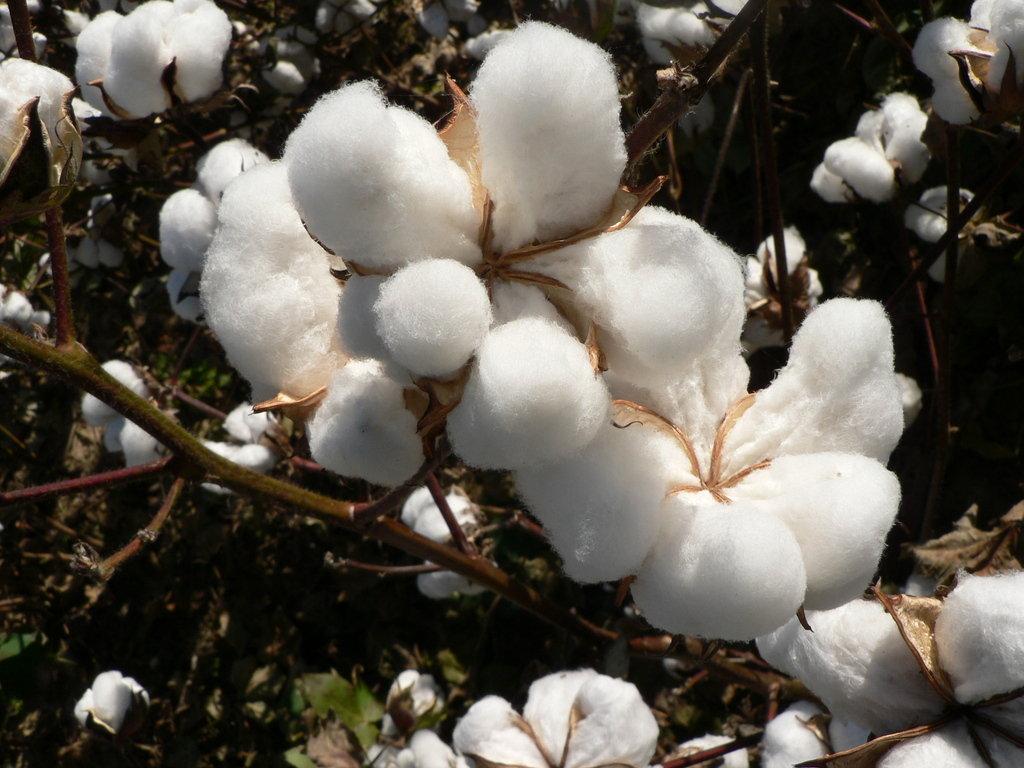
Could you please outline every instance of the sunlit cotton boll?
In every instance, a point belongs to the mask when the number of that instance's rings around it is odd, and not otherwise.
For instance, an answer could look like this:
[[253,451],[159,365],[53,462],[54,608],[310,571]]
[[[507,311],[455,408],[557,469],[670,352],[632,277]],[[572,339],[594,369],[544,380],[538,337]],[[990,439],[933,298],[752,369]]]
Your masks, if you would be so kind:
[[905,93],[892,93],[885,97],[880,106],[881,120],[879,126],[880,137],[883,145],[886,158],[899,164],[900,177],[904,182],[915,183],[923,176],[930,159],[930,151],[921,139],[927,123],[927,115],[922,111],[918,102],[912,95]]
[[1009,80],[1015,80],[1019,88],[1024,77],[1024,4],[1019,0],[995,0],[991,6],[989,22],[990,32],[989,37],[996,45],[996,50],[990,62],[986,82],[989,88],[998,93],[1001,89],[1012,54],[1016,69],[1010,76]]
[[92,107],[109,116],[109,110],[98,87],[88,85],[95,80],[104,80],[108,69],[111,53],[112,37],[115,26],[124,18],[115,11],[106,11],[93,18],[77,37],[75,43],[77,54],[75,65],[75,78],[81,89],[82,96]]
[[869,201],[879,203],[889,201],[895,190],[895,177],[893,168],[888,159],[869,144],[857,137],[850,137],[831,144],[826,151],[823,163],[828,171],[841,178],[857,195]]
[[823,719],[825,712],[809,701],[797,701],[770,721],[766,726],[762,743],[762,768],[791,768],[798,763],[821,757],[829,751],[829,745],[825,744],[815,733],[814,726],[815,719]]
[[347,281],[339,299],[337,323],[335,329],[339,345],[352,357],[376,359],[387,362],[390,358],[390,353],[377,330],[376,314],[374,308],[380,296],[381,289],[386,277],[352,275]]
[[[121,360],[112,360],[101,365],[104,371],[130,390],[141,397],[148,398],[150,393],[145,383],[129,363]],[[117,412],[91,394],[84,394],[82,401],[82,411],[85,422],[91,426],[102,426],[111,420],[120,417]]]
[[551,461],[574,453],[590,442],[609,415],[609,396],[604,384],[594,371],[585,347],[553,322],[528,317],[494,328],[480,345],[460,404],[449,416],[448,432],[456,452],[469,464],[482,468],[520,468]]
[[218,205],[228,184],[244,172],[258,165],[269,162],[269,158],[262,152],[244,140],[236,138],[219,143],[200,158],[197,163],[197,178],[194,187],[209,199],[214,205]]
[[666,520],[655,546],[640,570],[631,588],[636,605],[652,625],[676,633],[728,640],[745,640],[781,625],[800,608],[807,585],[800,546],[786,526],[771,515],[744,504],[697,506],[680,493],[667,499]]
[[490,51],[513,32],[507,29],[494,29],[485,31],[474,37],[467,39],[463,47],[464,53],[468,56],[481,62]]
[[554,26],[535,22],[523,24],[491,50],[478,72],[469,94],[476,109],[483,183],[494,202],[494,244],[504,252],[535,240],[544,241],[568,235],[596,223],[609,207],[627,159],[619,120],[620,108],[617,75],[610,55],[597,46]]
[[110,56],[107,71],[103,79],[104,88],[113,102],[133,117],[144,117],[153,113],[160,113],[170,107],[170,98],[162,81],[163,72],[173,59],[173,53],[165,35],[165,29],[174,15],[174,5],[166,0],[149,0],[119,21],[112,30]]
[[818,194],[824,201],[836,204],[850,203],[856,201],[856,196],[852,189],[844,182],[843,178],[830,170],[825,164],[821,163],[814,170],[810,184],[812,190]]
[[124,676],[119,670],[100,673],[75,705],[74,714],[76,719],[83,728],[91,724],[112,735],[128,735],[140,725],[150,704],[150,695],[134,678]]
[[473,207],[469,177],[448,156],[447,150],[431,124],[411,111],[387,105],[378,87],[369,80],[345,86],[321,98],[292,133],[285,148],[284,159],[296,205],[311,233],[340,257],[361,267],[390,269],[419,259],[450,258],[465,263],[480,261],[476,240],[480,217]]
[[350,362],[333,376],[325,398],[308,424],[308,437],[313,458],[327,468],[344,476],[361,478],[380,485],[395,486],[406,480],[416,471],[423,459],[421,442],[416,433],[416,418],[406,409],[401,385],[386,376],[379,362],[355,360]]
[[52,146],[57,140],[57,126],[63,116],[62,102],[65,96],[73,91],[74,86],[66,76],[51,68],[19,58],[8,58],[0,62],[0,168],[15,150],[15,139],[20,133],[22,125],[19,119],[19,110],[33,99],[38,98],[37,111]]
[[174,17],[169,23],[168,43],[176,64],[175,83],[185,101],[190,102],[201,100],[214,94],[223,84],[222,63],[232,38],[232,25],[225,12],[209,0],[174,0]]
[[448,378],[465,364],[482,341],[491,324],[491,307],[486,287],[469,267],[451,259],[435,259],[405,266],[384,282],[373,308],[377,331],[394,360],[415,374],[436,378]]
[[[980,768],[984,763],[962,723],[953,723],[943,728],[897,745],[878,761],[877,768]],[[995,765],[1005,765],[1002,761]]]
[[174,268],[188,272],[201,270],[205,259],[206,252],[213,238],[217,222],[216,206],[205,196],[195,189],[183,189],[171,195],[161,208],[159,216],[160,253],[165,263]]
[[957,699],[965,703],[979,701],[1024,686],[1024,669],[1020,662],[1024,655],[1024,573],[1008,573],[984,577],[963,575],[955,589],[945,600],[935,627],[935,636],[941,664],[950,677]]
[[308,236],[291,202],[285,167],[279,163],[268,163],[247,171],[227,188],[218,211],[219,226],[207,255],[200,288],[206,319],[226,351],[229,360],[252,385],[256,401],[283,391],[295,397],[305,396],[327,384],[331,374],[345,359],[333,340],[340,289],[330,272],[328,254]]
[[967,124],[979,116],[978,110],[960,81],[957,61],[949,55],[950,51],[975,49],[969,38],[972,29],[963,21],[947,17],[928,22],[919,32],[913,48],[913,61],[916,67],[931,79],[935,90],[932,99],[933,110],[943,119],[954,124]]

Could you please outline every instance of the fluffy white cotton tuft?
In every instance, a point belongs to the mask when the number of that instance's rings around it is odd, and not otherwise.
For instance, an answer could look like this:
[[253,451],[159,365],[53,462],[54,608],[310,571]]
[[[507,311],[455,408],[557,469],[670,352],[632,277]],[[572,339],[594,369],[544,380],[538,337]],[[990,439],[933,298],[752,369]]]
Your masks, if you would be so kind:
[[1011,76],[1019,87],[1024,79],[1024,4],[1019,0],[996,0],[992,4],[989,16],[990,40],[996,44],[996,50],[990,62],[986,80],[988,87],[996,92],[1000,91],[1012,53],[1015,63],[1015,71]]
[[566,31],[544,23],[524,23],[492,49],[479,70],[470,93],[476,108],[483,182],[495,206],[493,226],[495,246],[506,251],[535,240],[545,241],[571,234],[596,223],[609,207],[627,160],[619,119],[620,108],[617,75],[610,55],[596,45],[576,37]]
[[479,216],[473,207],[470,179],[451,159],[432,125],[412,112],[386,104],[378,87],[370,81],[349,84],[321,98],[290,137],[283,155],[296,205],[311,233],[342,258],[367,268],[394,268],[410,262],[430,258],[450,258],[465,263],[479,262],[480,254],[476,244]]
[[[905,226],[912,231],[925,242],[934,243],[939,241],[947,229],[947,186],[937,186],[923,192],[918,202],[908,205],[905,211],[904,220]],[[960,207],[965,206],[973,197],[973,193],[968,190],[960,189]]]
[[346,282],[339,299],[337,322],[335,330],[339,344],[351,357],[388,360],[391,355],[377,331],[374,307],[378,301],[385,277],[352,275]]
[[770,515],[744,504],[699,506],[684,494],[675,494],[665,501],[667,519],[653,550],[638,573],[631,590],[637,606],[652,625],[670,632],[727,640],[746,640],[781,626],[802,605],[806,583],[800,547],[786,526]]
[[714,30],[697,13],[707,12],[708,8],[704,3],[697,2],[673,7],[662,7],[636,2],[636,20],[646,52],[653,62],[663,66],[668,64],[676,57],[669,46],[694,49],[712,46],[715,40]]
[[77,55],[75,66],[75,78],[81,89],[82,96],[90,105],[105,115],[110,115],[99,88],[87,84],[93,81],[105,79],[110,59],[113,30],[123,17],[115,11],[105,11],[92,19],[76,38],[75,44]]
[[306,395],[327,384],[331,374],[345,359],[333,340],[340,288],[329,272],[328,254],[308,236],[291,201],[285,169],[281,163],[267,163],[248,171],[232,183],[224,195],[218,213],[219,226],[207,254],[200,289],[206,320],[224,347],[230,362],[253,386],[255,399],[264,399],[281,390],[297,397]]
[[856,197],[852,189],[846,184],[841,176],[834,173],[822,162],[814,170],[810,184],[811,188],[826,202],[838,204],[854,202]]
[[235,444],[213,441],[203,441],[204,445],[219,456],[252,471],[263,474],[271,470],[278,460],[278,453],[268,446],[257,444],[235,445]]
[[253,413],[251,404],[246,402],[240,404],[229,412],[224,422],[224,429],[235,439],[244,443],[256,443],[271,427],[274,422],[271,414],[266,412],[258,413]]
[[165,30],[174,14],[173,4],[167,0],[148,0],[117,23],[112,32],[110,54],[107,72],[103,79],[104,88],[114,103],[134,118],[165,111],[172,103],[161,79],[165,69],[172,62],[173,54],[165,35]]
[[235,138],[219,143],[200,158],[197,163],[197,179],[194,187],[209,199],[214,205],[218,205],[227,186],[242,173],[258,165],[269,162],[269,158],[265,154],[242,139]]
[[83,728],[87,725],[90,718],[101,723],[110,733],[119,734],[135,708],[148,708],[150,701],[150,695],[134,678],[124,676],[120,671],[109,671],[98,674],[91,686],[75,705],[74,714],[76,719]]
[[[602,675],[593,675],[581,685],[573,703],[573,708],[581,717],[569,739],[564,762],[565,768],[586,768],[597,765],[647,766],[653,756],[659,735],[659,726],[634,684]],[[540,720],[541,715],[531,718],[528,713],[530,706],[529,701],[523,712],[533,724]]]
[[491,50],[506,38],[513,31],[506,29],[494,29],[483,32],[476,36],[466,40],[463,49],[466,55],[476,60],[481,61],[489,54]]
[[[150,394],[148,388],[143,380],[129,363],[121,360],[112,360],[101,365],[104,371],[137,395],[144,398],[148,398]],[[120,416],[117,412],[91,394],[85,394],[82,400],[82,412],[86,423],[92,426],[102,426]]]
[[117,246],[102,238],[84,237],[72,251],[71,254],[75,261],[90,269],[96,268],[101,265],[113,268],[123,264],[124,254]]
[[62,98],[74,90],[74,86],[66,76],[51,68],[23,59],[13,57],[0,61],[0,167],[4,166],[14,147],[14,139],[20,129],[18,112],[27,103],[38,96],[37,112],[52,145],[57,143],[57,126],[62,118]]
[[829,146],[825,154],[823,164],[828,171],[842,179],[860,197],[872,202],[880,203],[890,200],[895,190],[895,179],[894,170],[888,159],[873,147],[858,137],[850,137],[836,142]]
[[896,746],[878,761],[877,768],[977,768],[985,764],[974,746],[962,723],[953,723],[941,729],[907,741]]
[[585,583],[614,580],[636,573],[655,541],[664,518],[662,503],[671,481],[688,475],[689,467],[676,442],[663,434],[635,425],[622,429],[606,423],[591,443],[578,454],[565,459],[521,470],[516,475],[516,487],[530,510],[540,520],[549,539],[562,559],[565,573],[575,581]]
[[395,486],[408,479],[423,461],[422,445],[416,433],[416,418],[405,407],[401,385],[384,375],[379,363],[372,361],[351,361],[333,376],[325,398],[308,424],[308,434],[311,453],[314,459],[329,469],[344,476],[361,478],[380,485]]
[[222,64],[232,38],[232,25],[225,12],[209,0],[174,0],[174,17],[170,22],[167,36],[168,44],[176,65],[175,84],[185,101],[197,101],[213,95],[223,84]]
[[962,20],[945,17],[928,22],[920,31],[913,47],[913,59],[915,66],[932,80],[935,90],[932,100],[933,109],[942,119],[954,124],[967,124],[979,115],[977,108],[960,82],[957,61],[949,55],[950,51],[976,49],[969,39],[971,28]]
[[943,703],[921,676],[917,663],[901,637],[894,621],[877,601],[856,600],[829,611],[808,611],[806,617],[814,632],[806,631],[795,617],[773,633],[757,638],[757,647],[762,656],[775,667],[802,680],[827,706],[835,717],[855,723],[876,733],[888,733],[930,721],[943,709]]
[[482,341],[491,324],[491,307],[486,287],[469,267],[451,259],[434,259],[405,266],[383,283],[373,308],[377,332],[393,358],[416,375],[443,379],[455,374],[469,359]]
[[195,189],[183,189],[171,195],[161,208],[159,216],[160,253],[165,263],[174,268],[190,271],[201,271],[207,250],[213,237],[217,221],[216,205]]
[[910,94],[898,92],[887,95],[880,105],[881,120],[879,126],[880,136],[887,159],[899,164],[900,177],[904,182],[915,183],[923,176],[930,159],[930,151],[921,139],[927,123],[927,116],[921,109],[917,100]]
[[762,768],[791,768],[798,763],[821,757],[830,751],[828,747],[816,734],[814,728],[816,718],[823,718],[825,713],[818,706],[806,701],[797,701],[770,721],[766,726],[762,743]]
[[480,346],[461,402],[448,419],[448,432],[456,452],[468,463],[483,468],[505,468],[516,469],[551,461],[570,455],[588,444],[609,417],[609,397],[603,381],[594,373],[586,348],[559,326],[541,319],[525,318],[492,329]]
[[487,696],[475,703],[458,723],[453,731],[453,745],[458,752],[472,758],[482,758],[492,763],[520,766],[524,768],[549,768],[549,764],[533,741],[522,728],[518,727],[516,720],[519,716],[507,701],[497,696]]
[[985,577],[963,575],[957,586],[944,602],[935,627],[935,637],[942,667],[950,676],[957,699],[965,703],[971,703],[1024,686],[1024,669],[1019,661],[1024,655],[1024,573],[1008,573]]
[[153,462],[160,458],[164,452],[164,446],[142,428],[133,422],[126,420],[120,432],[119,437],[121,449],[124,453],[126,467],[130,467]]

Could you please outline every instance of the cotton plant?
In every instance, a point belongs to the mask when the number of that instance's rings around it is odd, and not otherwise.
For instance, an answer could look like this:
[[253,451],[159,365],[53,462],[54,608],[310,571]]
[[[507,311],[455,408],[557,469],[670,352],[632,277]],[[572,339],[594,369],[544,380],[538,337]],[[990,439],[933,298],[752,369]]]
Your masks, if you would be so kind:
[[[715,734],[705,734],[705,735],[691,739],[679,745],[666,760],[666,762],[694,755],[707,750],[726,745],[733,741],[731,737]],[[714,765],[723,768],[750,768],[750,757],[745,747],[727,753],[716,762],[703,763],[699,765]]]
[[287,26],[276,30],[270,37],[261,43],[262,54],[270,61],[261,73],[264,80],[278,92],[287,95],[296,95],[305,90],[311,80],[318,76],[320,71],[320,63],[315,52],[317,34],[313,30],[296,26]]
[[1024,573],[1012,572],[991,576],[973,576],[961,573],[956,587],[944,598],[876,595],[876,600],[859,600],[825,612],[808,612],[805,618],[814,631],[809,633],[795,620],[771,634],[757,639],[758,650],[770,664],[801,679],[828,707],[833,716],[870,730],[876,739],[814,763],[825,766],[876,766],[880,768],[967,768],[980,765],[1013,766],[1024,762],[1024,713],[1019,696],[1024,684],[1024,670],[1019,663],[1024,647]]
[[318,31],[325,33],[333,32],[341,34],[345,34],[363,23],[373,23],[373,18],[380,8],[382,4],[381,0],[322,0],[317,7],[315,17],[315,25]]
[[464,24],[469,37],[483,33],[486,27],[486,21],[479,14],[479,0],[420,0],[415,7],[416,18],[422,29],[435,38],[443,40],[447,37],[451,26],[457,23]]
[[[280,458],[280,453],[269,437],[278,427],[271,413],[253,413],[251,402],[243,402],[230,411],[224,421],[223,429],[232,440],[204,440],[203,444],[216,454],[236,464],[259,474],[264,474],[270,471]],[[230,493],[229,489],[214,483],[204,483],[201,487],[218,495],[226,495]]]
[[657,722],[633,684],[586,669],[549,675],[532,683],[521,714],[515,711],[509,702],[497,696],[488,696],[476,702],[454,728],[453,741],[454,749],[474,765],[501,765],[525,768],[589,768],[614,765],[623,768],[647,768],[654,753],[659,733]]
[[119,671],[113,670],[99,674],[74,707],[74,716],[80,726],[119,739],[126,739],[138,731],[144,723],[150,704],[150,695],[134,678],[125,676]]
[[224,62],[232,37],[232,25],[226,14],[211,0],[149,0],[123,15],[114,9],[97,14],[77,36],[75,76],[85,100],[104,115],[117,119],[137,119],[164,112],[176,104],[201,102],[213,96],[223,85]]
[[929,22],[920,31],[913,47],[913,60],[916,67],[931,79],[934,88],[932,107],[936,114],[948,123],[963,125],[982,119],[1000,121],[1024,112],[1024,8],[1018,0],[977,0],[972,5],[969,21],[946,16]]
[[854,136],[834,142],[826,150],[823,161],[814,169],[810,187],[824,200],[831,203],[849,203],[860,199],[881,204],[893,199],[900,187],[915,183],[923,176],[930,159],[930,152],[922,138],[928,119],[914,96],[904,93],[891,93],[883,99],[879,109],[866,112],[859,119]]
[[[922,193],[918,201],[907,206],[904,215],[904,225],[925,243],[937,243],[945,233],[948,227],[947,186],[937,186],[929,189]],[[942,283],[945,279],[945,252],[928,268],[928,274],[934,281]],[[957,235],[961,253],[969,241],[973,227],[970,223]],[[973,193],[965,189],[959,189],[959,205],[961,209],[973,199]]]
[[795,765],[858,746],[866,742],[870,736],[866,729],[847,723],[829,715],[820,707],[810,701],[796,701],[767,724],[761,746],[761,768],[791,768]]
[[169,196],[161,208],[159,218],[160,251],[162,259],[172,270],[166,284],[169,299],[174,313],[190,322],[201,322],[202,308],[198,293],[199,280],[217,223],[217,210],[224,190],[233,179],[248,169],[267,161],[267,156],[243,139],[235,138],[219,143],[197,161],[197,179],[191,187],[180,190]]
[[[4,2],[0,7],[0,61],[10,57],[18,56],[18,49],[9,7]],[[32,35],[34,52],[37,60],[42,58],[47,42],[46,36],[33,29]],[[29,13],[34,14],[39,12],[41,8],[39,1],[35,0],[27,3]]]
[[[768,346],[784,346],[781,297],[773,237],[768,237],[759,245],[755,255],[746,259],[744,297],[748,314],[743,333],[744,348],[749,352]],[[806,243],[796,227],[787,227],[784,231],[784,239],[790,303],[798,323],[817,305],[823,290],[817,271],[809,266]]]
[[[89,426],[102,428],[103,445],[111,453],[123,452],[126,466],[130,467],[155,461],[164,455],[165,447],[139,426],[126,418],[91,394],[85,394],[82,399],[81,408],[84,420]],[[130,363],[122,360],[112,360],[103,364],[104,371],[137,395],[148,399],[150,394],[149,388]]]
[[[421,487],[413,492],[402,507],[401,521],[416,532],[438,543],[447,543],[451,541],[451,531],[427,487]],[[483,587],[469,579],[454,572],[444,570],[417,575],[417,587],[424,596],[433,599],[444,599],[460,595],[473,595],[485,591]],[[451,492],[445,498],[457,523],[467,534],[471,534],[479,525],[479,511],[463,493]]]

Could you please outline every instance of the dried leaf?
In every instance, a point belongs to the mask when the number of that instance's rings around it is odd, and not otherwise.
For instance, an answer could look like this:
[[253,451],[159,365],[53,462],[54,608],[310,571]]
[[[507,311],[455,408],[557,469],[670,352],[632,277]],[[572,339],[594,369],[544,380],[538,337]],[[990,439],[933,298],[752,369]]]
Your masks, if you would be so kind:
[[942,601],[936,598],[905,595],[888,596],[875,585],[872,592],[896,623],[901,636],[913,655],[925,679],[940,697],[951,704],[955,703],[955,698],[947,675],[940,665],[938,651],[934,636],[935,623],[942,608]]
[[343,727],[333,719],[328,721],[324,728],[309,738],[306,745],[306,754],[315,764],[319,768],[360,768],[362,762],[353,755],[353,748],[348,735]]
[[948,723],[953,718],[947,717],[934,723],[878,737],[862,745],[846,750],[796,764],[795,768],[876,768],[878,761],[899,743],[933,732]]
[[321,387],[305,396],[294,397],[284,392],[280,392],[272,398],[255,404],[252,409],[253,413],[272,412],[287,409],[304,409],[313,407],[320,403],[326,395],[326,387]]
[[918,546],[911,547],[911,551],[921,569],[926,575],[942,580],[952,575],[962,568],[976,574],[985,575],[1009,569],[1020,569],[1024,564],[1021,559],[1021,531],[1024,526],[1024,501],[1016,505],[1000,519],[994,528],[986,531],[978,527],[977,514],[977,505],[973,505],[956,523],[951,532]]

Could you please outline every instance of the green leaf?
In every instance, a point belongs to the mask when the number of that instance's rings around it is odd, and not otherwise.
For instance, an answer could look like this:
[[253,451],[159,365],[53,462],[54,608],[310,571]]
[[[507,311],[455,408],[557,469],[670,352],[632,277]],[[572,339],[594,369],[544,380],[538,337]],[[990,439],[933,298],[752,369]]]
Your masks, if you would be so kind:
[[296,768],[317,768],[316,763],[302,751],[303,747],[297,746],[287,751],[282,755],[287,764]]
[[373,693],[363,682],[358,680],[353,684],[333,671],[326,673],[313,673],[302,676],[298,682],[299,691],[320,718],[332,713],[354,734],[365,749],[375,743],[379,730],[376,725],[383,717],[384,707],[376,698]]
[[444,678],[449,684],[456,685],[461,685],[467,679],[468,675],[464,667],[451,649],[443,649],[437,655],[437,660]]
[[27,648],[38,641],[41,635],[38,632],[28,633],[0,634],[0,663],[18,655]]

